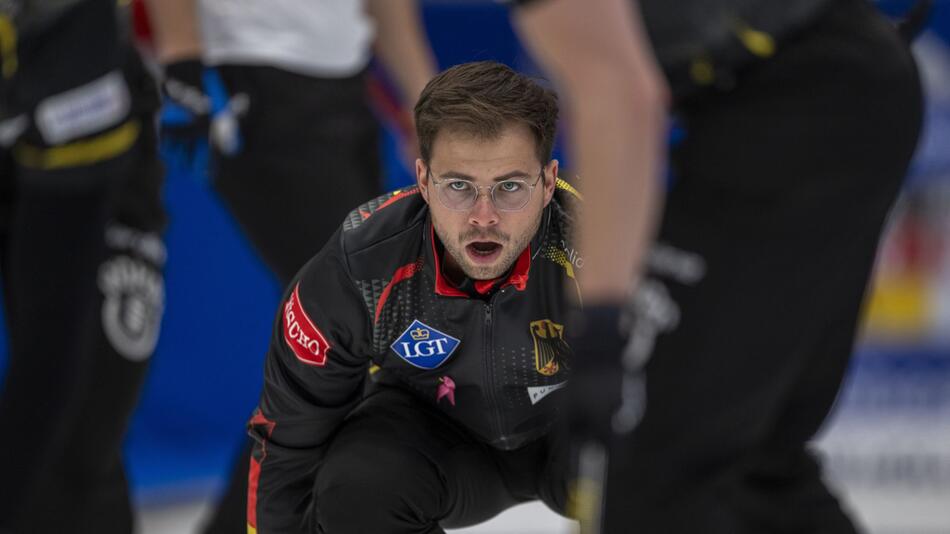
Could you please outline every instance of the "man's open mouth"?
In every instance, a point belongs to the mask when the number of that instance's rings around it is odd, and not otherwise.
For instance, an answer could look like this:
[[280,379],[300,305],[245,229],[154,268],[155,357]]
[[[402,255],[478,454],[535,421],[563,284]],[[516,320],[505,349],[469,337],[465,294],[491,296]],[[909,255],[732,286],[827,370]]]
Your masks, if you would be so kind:
[[490,261],[495,259],[502,249],[502,245],[498,243],[487,241],[479,241],[475,242],[469,243],[465,248],[470,258],[476,261]]

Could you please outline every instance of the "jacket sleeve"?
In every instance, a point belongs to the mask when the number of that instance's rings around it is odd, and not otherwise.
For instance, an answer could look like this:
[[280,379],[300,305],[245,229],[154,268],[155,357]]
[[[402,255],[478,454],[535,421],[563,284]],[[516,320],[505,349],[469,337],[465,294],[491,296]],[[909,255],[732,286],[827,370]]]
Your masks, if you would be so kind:
[[256,441],[251,459],[248,502],[248,533],[275,534],[308,532],[314,479],[330,437],[343,419],[360,399],[369,361],[368,335],[369,319],[360,295],[348,274],[342,250],[341,237],[339,231],[323,251],[310,261],[290,285],[280,305],[265,363],[263,391],[260,402],[249,424],[249,433]]

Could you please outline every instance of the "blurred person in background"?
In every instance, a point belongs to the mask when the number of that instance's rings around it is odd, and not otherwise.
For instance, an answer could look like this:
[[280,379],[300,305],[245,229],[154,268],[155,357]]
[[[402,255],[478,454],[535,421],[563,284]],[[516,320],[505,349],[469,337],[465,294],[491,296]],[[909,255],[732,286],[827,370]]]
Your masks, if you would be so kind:
[[158,87],[144,69],[127,36],[126,18],[113,0],[67,0],[56,2],[0,2],[0,133],[0,263],[9,336],[9,363],[0,399],[0,417],[5,429],[0,451],[3,462],[3,483],[0,489],[0,533],[130,533],[133,519],[121,456],[121,442],[157,341],[164,302],[163,267],[166,253],[160,235],[166,221],[159,196],[163,172],[158,157],[155,115],[159,106]]
[[[587,262],[580,281],[586,297],[572,345],[577,355],[571,398],[573,436],[580,444],[580,487],[588,489],[580,511],[586,531],[639,534],[789,532],[855,533],[855,527],[821,479],[821,467],[807,446],[833,405],[851,354],[858,317],[882,227],[903,180],[919,134],[922,104],[918,75],[905,38],[865,0],[718,1],[684,2],[609,0],[522,0],[515,17],[521,34],[561,85],[570,110],[578,172],[588,181],[580,235]],[[669,103],[682,122],[686,137],[671,151],[675,182],[663,201],[655,190],[661,157],[664,116]],[[660,229],[652,247],[655,218]]]
[[501,64],[487,61],[457,65],[436,76],[423,91],[414,111],[421,157],[415,163],[417,186],[385,195],[355,209],[327,245],[297,275],[285,293],[274,327],[265,365],[263,394],[250,426],[256,443],[251,470],[247,531],[259,533],[439,533],[443,528],[476,525],[521,502],[538,499],[563,514],[567,491],[563,468],[567,453],[550,431],[557,414],[557,399],[570,374],[570,350],[564,342],[567,305],[564,290],[573,275],[569,232],[574,191],[558,178],[558,162],[551,159],[558,113],[555,93]]
[[[283,286],[324,245],[351,208],[379,194],[381,187],[379,125],[371,110],[366,85],[366,70],[374,50],[396,83],[403,103],[410,108],[436,68],[414,0],[335,0],[327,1],[287,0],[260,2],[225,0],[156,0],[147,2],[154,33],[157,57],[164,70],[165,107],[161,134],[172,164],[206,174],[206,147],[210,137],[212,148],[210,176],[214,187],[258,253]],[[211,534],[244,532],[250,441],[236,464],[230,485],[206,531]]]

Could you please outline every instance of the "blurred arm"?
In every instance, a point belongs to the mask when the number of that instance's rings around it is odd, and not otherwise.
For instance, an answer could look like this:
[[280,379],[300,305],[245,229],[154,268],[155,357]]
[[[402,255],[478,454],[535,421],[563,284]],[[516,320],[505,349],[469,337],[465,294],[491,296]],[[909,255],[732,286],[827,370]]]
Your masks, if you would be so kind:
[[154,35],[158,61],[162,64],[169,64],[179,60],[200,58],[202,54],[202,47],[200,34],[196,0],[145,0]]
[[636,282],[632,275],[638,273],[653,234],[654,220],[661,206],[658,185],[664,151],[667,89],[655,60],[638,12],[628,0],[548,0],[534,3],[516,12],[515,22],[521,37],[545,69],[553,76],[566,100],[571,127],[573,155],[585,198],[583,215],[580,219],[579,241],[586,260],[585,268],[578,273],[586,304],[616,304],[623,300]]
[[435,61],[427,38],[425,34],[416,0],[368,0],[367,7],[369,14],[377,24],[376,52],[398,84],[404,102],[407,108],[412,108],[424,86],[435,74]]

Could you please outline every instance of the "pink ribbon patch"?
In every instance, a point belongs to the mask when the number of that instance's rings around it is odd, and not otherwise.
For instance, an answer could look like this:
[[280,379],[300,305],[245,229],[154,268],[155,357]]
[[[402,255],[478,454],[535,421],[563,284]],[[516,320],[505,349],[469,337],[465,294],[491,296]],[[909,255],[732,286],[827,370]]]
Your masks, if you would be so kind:
[[437,391],[437,404],[443,397],[447,397],[449,402],[453,406],[455,406],[455,400],[454,395],[456,386],[454,380],[447,376],[439,377],[440,384]]

